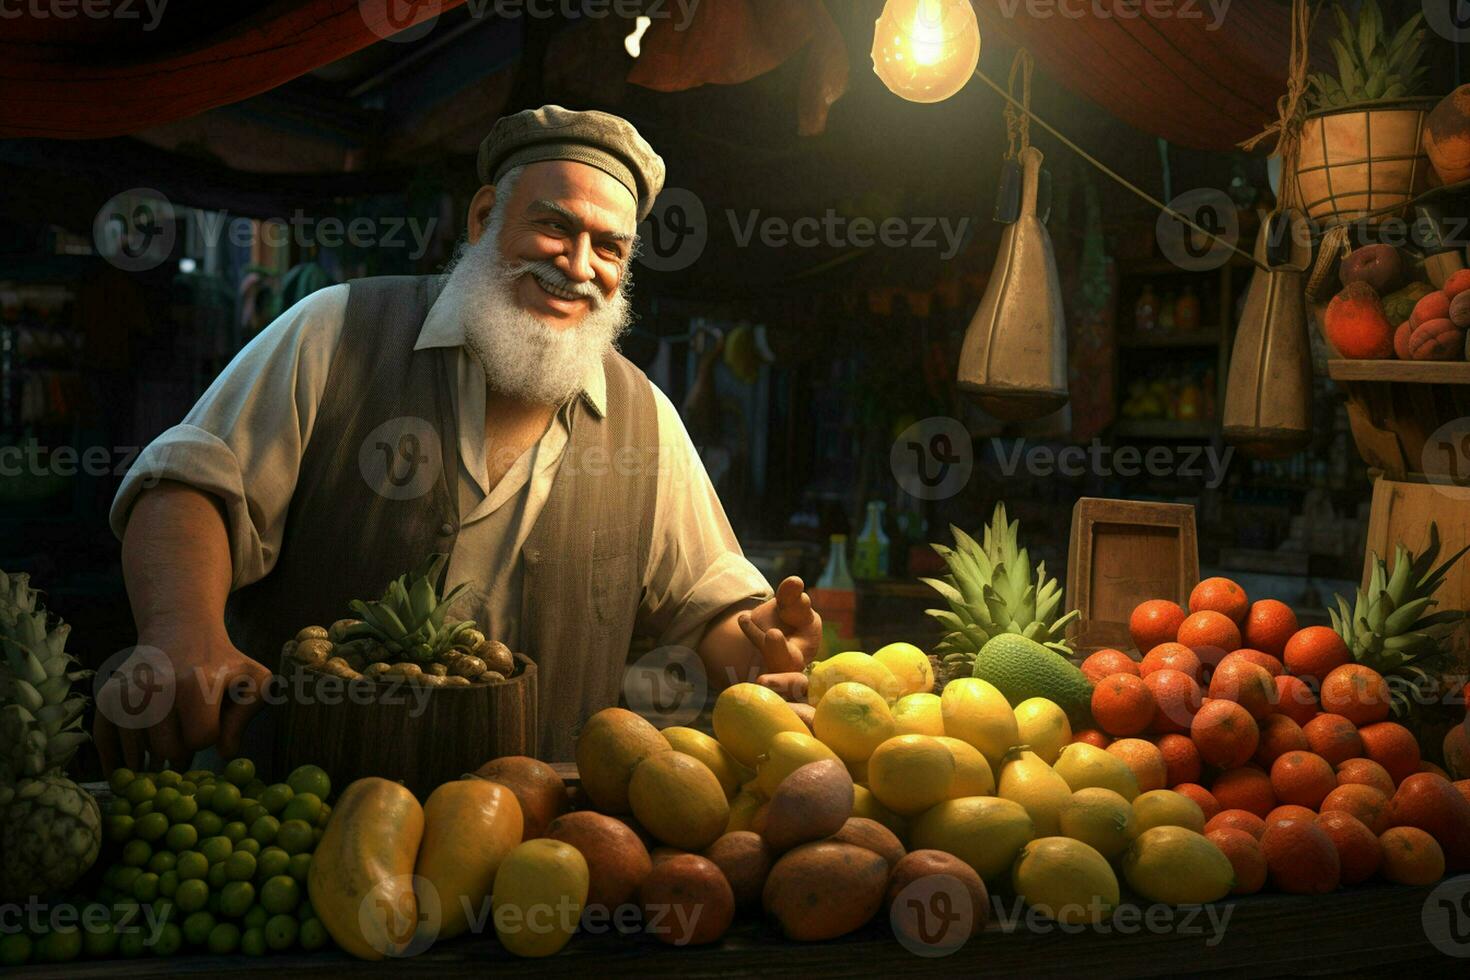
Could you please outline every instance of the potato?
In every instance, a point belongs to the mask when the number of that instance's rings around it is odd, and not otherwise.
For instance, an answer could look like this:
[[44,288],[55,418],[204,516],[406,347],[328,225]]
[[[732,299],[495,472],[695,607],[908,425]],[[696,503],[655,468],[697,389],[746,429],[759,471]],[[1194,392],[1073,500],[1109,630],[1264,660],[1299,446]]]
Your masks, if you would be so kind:
[[508,677],[514,672],[515,661],[511,651],[505,644],[497,640],[485,640],[473,648],[473,654],[483,660],[488,669],[496,671]]
[[296,634],[295,639],[299,642],[311,639],[316,639],[329,640],[328,630],[320,626],[308,626],[303,628]]

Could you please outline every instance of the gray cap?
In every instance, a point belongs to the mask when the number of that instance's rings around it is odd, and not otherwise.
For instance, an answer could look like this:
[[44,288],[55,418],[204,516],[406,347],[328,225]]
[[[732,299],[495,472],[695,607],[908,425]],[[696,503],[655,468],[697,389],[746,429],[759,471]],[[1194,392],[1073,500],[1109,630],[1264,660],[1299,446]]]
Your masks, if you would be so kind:
[[478,176],[483,183],[492,184],[515,166],[550,160],[571,160],[597,167],[623,184],[636,199],[640,221],[648,215],[663,184],[666,169],[661,158],[625,118],[599,111],[572,111],[556,105],[546,105],[536,110],[527,110],[499,119],[481,144],[478,157]]

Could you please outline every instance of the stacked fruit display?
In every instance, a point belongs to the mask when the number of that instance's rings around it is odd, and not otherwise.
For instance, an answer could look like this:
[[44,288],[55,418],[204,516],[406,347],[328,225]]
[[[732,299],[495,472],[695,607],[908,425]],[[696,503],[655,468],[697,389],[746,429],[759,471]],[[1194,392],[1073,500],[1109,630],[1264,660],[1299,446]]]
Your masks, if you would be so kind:
[[1470,270],[1460,270],[1448,276],[1439,290],[1421,281],[1408,281],[1406,263],[1394,245],[1372,244],[1355,249],[1341,264],[1341,277],[1344,287],[1326,306],[1323,323],[1324,333],[1341,357],[1356,359],[1466,360],[1466,330],[1470,325]]

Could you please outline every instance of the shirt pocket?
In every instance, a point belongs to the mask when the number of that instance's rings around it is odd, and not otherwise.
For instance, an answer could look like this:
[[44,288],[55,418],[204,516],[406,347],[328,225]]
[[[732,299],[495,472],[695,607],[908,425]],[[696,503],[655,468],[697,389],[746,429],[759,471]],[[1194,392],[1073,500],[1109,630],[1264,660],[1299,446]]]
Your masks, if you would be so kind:
[[633,522],[606,528],[594,528],[591,568],[593,605],[598,624],[605,627],[616,627],[633,622],[641,595],[641,584],[637,579],[636,552],[639,534],[639,523]]

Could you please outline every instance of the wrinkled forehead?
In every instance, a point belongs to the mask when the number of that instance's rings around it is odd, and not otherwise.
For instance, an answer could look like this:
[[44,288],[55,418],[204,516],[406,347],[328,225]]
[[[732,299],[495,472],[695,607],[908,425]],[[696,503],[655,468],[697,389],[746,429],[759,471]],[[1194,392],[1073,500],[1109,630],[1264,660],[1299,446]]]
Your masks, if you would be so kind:
[[557,160],[528,163],[514,184],[507,208],[513,214],[523,214],[536,207],[544,207],[549,204],[572,215],[589,231],[608,232],[624,236],[635,235],[637,224],[637,200],[624,184],[597,167],[577,161]]

